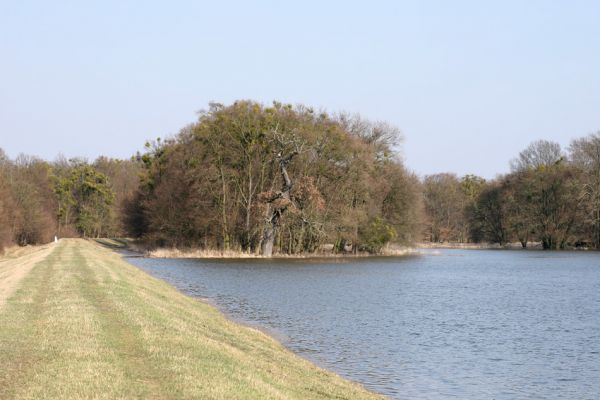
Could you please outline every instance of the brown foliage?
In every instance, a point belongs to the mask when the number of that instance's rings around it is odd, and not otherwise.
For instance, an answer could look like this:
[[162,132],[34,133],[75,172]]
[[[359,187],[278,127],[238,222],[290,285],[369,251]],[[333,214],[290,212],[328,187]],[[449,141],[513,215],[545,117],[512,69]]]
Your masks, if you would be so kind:
[[[403,241],[413,241],[419,228],[418,195],[418,181],[406,172],[389,143],[399,132],[384,124],[355,123],[351,128],[343,121],[302,106],[294,107],[277,103],[270,107],[249,101],[239,101],[228,107],[213,103],[209,110],[201,114],[198,122],[186,128],[174,139],[155,143],[142,158],[145,163],[143,183],[137,205],[143,209],[142,220],[138,219],[134,230],[156,244],[232,249],[256,252],[260,248],[269,223],[275,230],[275,246],[280,252],[293,253],[313,250],[323,243],[351,243],[356,249],[365,239],[365,228],[378,218],[385,224],[390,224]],[[285,186],[288,178],[291,189]]]
[[56,204],[49,182],[50,172],[50,165],[44,161],[31,157],[21,155],[13,162],[5,158],[0,164],[0,219],[4,228],[0,228],[0,239],[3,245],[11,243],[22,245],[43,243],[51,240],[55,234],[56,226],[54,216]]
[[11,220],[10,215],[14,215],[15,209],[14,201],[12,197],[12,194],[4,176],[0,172],[0,254],[4,248],[13,243],[13,237],[11,227]]

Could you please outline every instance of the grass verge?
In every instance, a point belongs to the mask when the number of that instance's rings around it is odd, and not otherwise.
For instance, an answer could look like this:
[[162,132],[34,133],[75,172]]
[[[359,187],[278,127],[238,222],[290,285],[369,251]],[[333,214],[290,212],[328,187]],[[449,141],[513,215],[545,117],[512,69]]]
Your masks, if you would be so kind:
[[22,278],[18,288],[0,308],[0,398],[33,399],[264,399],[374,399],[380,397],[332,373],[319,368],[286,350],[282,345],[263,333],[228,320],[213,307],[183,295],[167,284],[150,276],[125,262],[115,253],[96,244],[82,240],[72,239],[61,241]]

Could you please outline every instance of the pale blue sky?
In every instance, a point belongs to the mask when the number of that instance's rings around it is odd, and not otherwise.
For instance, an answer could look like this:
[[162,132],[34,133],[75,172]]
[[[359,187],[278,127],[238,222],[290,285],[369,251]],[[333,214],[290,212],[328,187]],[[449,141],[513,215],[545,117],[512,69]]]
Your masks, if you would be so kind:
[[12,158],[22,151],[52,160],[58,153],[93,158],[101,154],[125,158],[142,149],[145,139],[173,134],[196,118],[196,112],[212,101],[227,103],[240,99],[302,103],[335,111],[359,112],[367,118],[385,120],[399,127],[406,137],[402,152],[409,167],[421,175],[442,171],[479,174],[488,177],[508,170],[508,161],[532,140],[546,138],[567,145],[572,139],[600,129],[600,1],[305,1],[287,2],[265,1],[96,1],[0,1],[0,145]]

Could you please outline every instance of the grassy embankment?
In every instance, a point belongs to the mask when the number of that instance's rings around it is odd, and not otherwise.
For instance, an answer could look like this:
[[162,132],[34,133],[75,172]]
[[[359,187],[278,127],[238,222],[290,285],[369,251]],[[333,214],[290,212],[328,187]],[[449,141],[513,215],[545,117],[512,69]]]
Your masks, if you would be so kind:
[[150,276],[125,262],[116,254],[93,243],[74,239],[29,252],[21,257],[0,259],[0,286],[5,299],[0,298],[0,398],[48,399],[199,398],[203,399],[310,398],[364,399],[379,398],[361,387],[313,365],[288,351],[272,338],[258,331],[229,321],[213,307],[183,295],[167,284]]

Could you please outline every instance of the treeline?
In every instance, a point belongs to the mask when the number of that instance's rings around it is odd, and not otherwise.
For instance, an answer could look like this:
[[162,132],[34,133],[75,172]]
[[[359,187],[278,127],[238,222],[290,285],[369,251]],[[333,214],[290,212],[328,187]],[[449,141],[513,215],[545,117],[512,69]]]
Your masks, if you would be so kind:
[[274,250],[290,254],[314,251],[325,244],[333,245],[333,251],[362,251],[377,252],[389,241],[411,243],[420,236],[420,196],[418,179],[405,168],[393,149],[400,137],[397,129],[382,123],[372,123],[355,116],[343,115],[331,116],[304,106],[293,106],[276,103],[269,107],[250,101],[240,101],[228,106],[211,104],[209,110],[201,113],[198,122],[186,127],[174,139],[147,144],[148,152],[141,157],[144,167],[140,189],[128,220],[133,235],[144,238],[158,246],[197,247],[210,249],[235,250],[270,255]]
[[0,148],[0,250],[7,246],[37,244],[50,242],[55,236],[64,237],[76,237],[124,236],[126,232],[125,222],[125,211],[138,186],[139,162],[117,160],[101,157],[91,164],[79,159],[67,160],[61,157],[51,163],[38,158],[22,155],[11,161]]
[[533,142],[512,161],[510,173],[490,181],[474,176],[458,177],[452,174],[438,174],[425,177],[423,181],[423,194],[426,213],[425,239],[434,242],[486,242],[503,244],[519,242],[524,248],[531,242],[540,243],[544,249],[559,249],[575,247],[600,248],[600,132],[573,141],[565,153],[558,143],[542,140]]
[[341,114],[331,115],[308,107],[274,103],[271,107],[250,101],[240,101],[228,106],[213,104],[199,115],[198,121],[188,126],[173,138],[146,143],[146,152],[123,161],[101,157],[92,163],[80,159],[48,161],[22,155],[11,161],[0,149],[0,248],[12,244],[24,245],[48,242],[56,236],[111,237],[134,236],[150,246],[242,251],[267,255],[277,252],[289,254],[310,253],[320,249],[336,252],[379,252],[389,243],[410,244],[419,241],[472,243],[520,243],[524,248],[533,242],[547,249],[577,247],[600,248],[600,133],[574,140],[565,153],[556,142],[534,141],[511,162],[511,172],[490,181],[470,174],[460,178],[449,172],[418,178],[405,167],[396,150],[401,138],[398,129],[385,123],[367,121],[356,115]]

